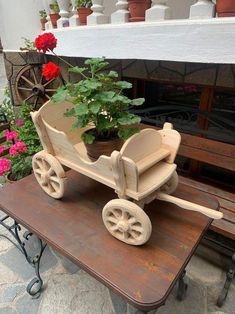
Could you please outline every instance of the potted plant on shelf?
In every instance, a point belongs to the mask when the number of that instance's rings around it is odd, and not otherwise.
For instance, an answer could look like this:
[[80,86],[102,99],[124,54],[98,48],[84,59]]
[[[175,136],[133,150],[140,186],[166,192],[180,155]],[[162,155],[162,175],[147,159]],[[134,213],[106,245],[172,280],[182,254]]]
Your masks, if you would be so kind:
[[76,0],[75,3],[78,12],[80,24],[82,25],[86,25],[87,23],[87,16],[89,16],[92,12],[91,8],[92,4],[92,1],[90,0]]
[[57,0],[53,0],[53,1],[50,5],[50,11],[51,9],[50,17],[52,24],[53,28],[57,28],[57,21],[60,17],[59,13],[60,11],[59,6]]
[[41,26],[41,30],[44,31],[45,29],[45,25],[47,22],[47,18],[46,20],[47,14],[45,10],[40,10],[42,11],[39,11]]
[[151,0],[128,0],[128,7],[130,14],[129,22],[137,22],[144,21],[145,19],[145,11],[151,7]]
[[216,8],[218,16],[219,17],[230,17],[235,16],[235,1],[233,0],[217,0],[216,3]]

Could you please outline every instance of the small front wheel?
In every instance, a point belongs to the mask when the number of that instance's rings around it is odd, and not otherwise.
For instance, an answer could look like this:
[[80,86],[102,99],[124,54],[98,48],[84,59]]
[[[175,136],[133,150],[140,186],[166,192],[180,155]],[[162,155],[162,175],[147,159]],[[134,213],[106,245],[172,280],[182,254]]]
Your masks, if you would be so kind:
[[131,245],[141,245],[145,243],[149,240],[152,230],[152,226],[149,218],[145,212],[138,205],[131,202],[127,200],[119,199],[114,199],[107,203],[103,210],[102,217],[103,217],[103,221],[108,231],[116,238],[121,241]]
[[66,176],[63,168],[59,161],[53,156],[47,153],[42,151],[34,155],[32,163],[34,174],[39,184],[44,191],[50,196],[56,199],[60,199],[64,195],[65,185]]

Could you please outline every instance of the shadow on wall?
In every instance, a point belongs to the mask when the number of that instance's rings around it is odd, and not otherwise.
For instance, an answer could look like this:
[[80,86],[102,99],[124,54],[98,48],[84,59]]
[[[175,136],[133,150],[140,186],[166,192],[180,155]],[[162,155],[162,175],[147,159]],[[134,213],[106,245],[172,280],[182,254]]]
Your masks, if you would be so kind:
[[3,49],[1,41],[1,37],[0,39],[0,53],[2,53]]

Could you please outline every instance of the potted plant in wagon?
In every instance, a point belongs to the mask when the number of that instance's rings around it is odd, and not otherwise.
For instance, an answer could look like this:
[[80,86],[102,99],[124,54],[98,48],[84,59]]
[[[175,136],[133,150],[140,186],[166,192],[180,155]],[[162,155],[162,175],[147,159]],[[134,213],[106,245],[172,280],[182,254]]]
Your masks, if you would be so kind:
[[75,0],[75,4],[78,12],[80,24],[82,25],[86,25],[87,23],[87,16],[89,16],[92,12],[91,8],[92,4],[92,1],[90,0]]
[[59,13],[60,11],[59,6],[57,0],[53,0],[53,1],[50,5],[50,11],[51,9],[50,17],[52,24],[53,28],[57,28],[57,21],[60,17]]
[[[56,102],[70,101],[75,106],[64,114],[68,117],[75,117],[75,122],[72,127],[75,128],[81,128],[90,127],[90,129],[82,134],[82,138],[86,146],[88,155],[93,159],[98,159],[100,155],[110,155],[113,150],[119,150],[125,140],[140,130],[135,125],[140,123],[141,118],[128,111],[130,106],[138,106],[144,104],[144,98],[130,99],[124,95],[124,90],[132,88],[132,84],[125,81],[118,81],[118,73],[114,71],[107,71],[108,62],[103,58],[89,59],[85,61],[85,67],[81,67],[73,66],[58,56],[57,57],[69,66],[69,71],[79,75],[81,79],[74,83],[69,83],[59,88],[52,98]],[[50,51],[55,55],[53,51],[57,44],[57,40],[52,33],[46,33],[38,36],[35,40],[35,46],[38,50],[45,52]],[[50,80],[57,77],[60,72],[60,68],[52,62],[48,62],[43,68],[42,73],[46,80]]]
[[41,26],[41,30],[44,31],[45,29],[45,25],[47,22],[47,18],[46,20],[47,14],[45,10],[41,10],[39,11]]

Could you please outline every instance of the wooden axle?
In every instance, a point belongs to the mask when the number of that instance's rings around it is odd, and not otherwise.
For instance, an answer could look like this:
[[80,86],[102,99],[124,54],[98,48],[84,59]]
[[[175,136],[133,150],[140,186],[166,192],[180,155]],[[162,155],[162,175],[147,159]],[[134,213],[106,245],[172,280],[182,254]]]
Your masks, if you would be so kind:
[[157,192],[156,197],[156,198],[160,200],[169,202],[174,204],[184,209],[199,212],[213,219],[222,219],[223,217],[223,213],[211,209],[194,203],[184,200],[181,199],[165,193],[159,192]]

